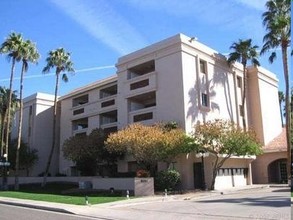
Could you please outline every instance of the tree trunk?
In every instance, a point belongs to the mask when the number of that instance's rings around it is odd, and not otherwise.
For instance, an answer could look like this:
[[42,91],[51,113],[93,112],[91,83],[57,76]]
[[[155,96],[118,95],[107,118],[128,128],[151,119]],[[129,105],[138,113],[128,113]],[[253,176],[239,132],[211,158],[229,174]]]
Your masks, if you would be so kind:
[[7,160],[9,160],[9,156],[8,151],[9,147],[9,143],[10,125],[11,112],[12,96],[12,88],[14,75],[15,63],[16,61],[14,57],[12,60],[11,72],[10,79],[9,93],[9,97],[7,109],[7,118],[6,131],[5,148],[5,152]]
[[58,93],[59,81],[59,77],[60,73],[57,69],[56,72],[56,80],[55,91],[54,104],[53,121],[53,128],[52,141],[52,145],[48,159],[46,167],[44,174],[43,183],[42,182],[42,187],[46,187],[45,186],[47,182],[47,178],[49,171],[50,166],[52,159],[55,147],[56,137],[56,129],[57,111],[57,99]]
[[243,64],[243,86],[242,103],[242,109],[243,117],[242,115],[243,126],[243,130],[246,131],[246,126],[247,128],[246,121],[246,109],[245,105],[246,99],[247,81],[247,77],[246,64]]
[[23,97],[22,99],[23,93],[23,77],[25,69],[25,64],[23,63],[21,72],[20,87],[20,103],[19,114],[18,131],[18,137],[16,153],[15,171],[15,190],[19,190],[19,164],[20,156],[19,156],[21,144],[22,129],[23,113]]
[[6,122],[6,118],[7,110],[2,114],[1,119],[1,156],[5,155],[4,154],[5,137],[5,132]]
[[285,86],[285,99],[286,119],[286,132],[287,140],[286,138],[287,146],[287,169],[288,183],[291,184],[291,124],[290,120],[291,118],[290,99],[290,90],[289,81],[288,64],[287,51],[287,47],[282,46],[282,56],[284,72]]
[[282,127],[284,127],[283,117],[282,108],[282,101],[279,101],[280,112],[281,120]]
[[215,161],[212,173],[212,182],[211,183],[210,190],[214,190],[215,183],[217,172],[217,166],[219,158],[218,155],[215,154],[216,158],[216,161]]

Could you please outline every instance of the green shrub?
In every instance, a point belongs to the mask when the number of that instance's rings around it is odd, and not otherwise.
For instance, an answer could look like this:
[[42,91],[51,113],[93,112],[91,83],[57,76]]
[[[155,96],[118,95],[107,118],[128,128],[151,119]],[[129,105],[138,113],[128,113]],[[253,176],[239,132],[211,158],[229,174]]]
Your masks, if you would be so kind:
[[155,179],[155,189],[158,190],[163,190],[167,189],[168,191],[175,190],[175,189],[180,183],[180,173],[174,169],[168,169],[166,170],[160,171]]

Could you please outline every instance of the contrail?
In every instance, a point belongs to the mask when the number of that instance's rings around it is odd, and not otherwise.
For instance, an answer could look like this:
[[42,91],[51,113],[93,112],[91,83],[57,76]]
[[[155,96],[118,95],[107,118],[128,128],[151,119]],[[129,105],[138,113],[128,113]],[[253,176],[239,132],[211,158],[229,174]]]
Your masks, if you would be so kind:
[[[90,71],[106,69],[111,69],[116,67],[113,65],[109,65],[107,66],[101,66],[97,67],[87,68],[76,70],[75,69],[75,73],[87,72]],[[56,74],[54,73],[49,73],[47,74],[41,74],[25,76],[24,75],[24,79],[28,79],[37,78],[48,76],[53,76]],[[10,79],[11,78],[7,78],[5,79],[0,79],[0,83],[1,82],[9,81]],[[20,80],[20,77],[15,77],[14,80]],[[67,73],[69,72],[64,72]]]

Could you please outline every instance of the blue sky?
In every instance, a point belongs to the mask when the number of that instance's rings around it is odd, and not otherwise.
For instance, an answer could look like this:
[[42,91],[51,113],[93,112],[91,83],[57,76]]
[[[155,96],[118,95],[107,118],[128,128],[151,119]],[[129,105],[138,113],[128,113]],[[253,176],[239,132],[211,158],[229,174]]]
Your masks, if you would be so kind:
[[[194,36],[201,42],[221,53],[226,54],[230,52],[229,48],[233,42],[243,39],[252,38],[255,45],[262,46],[262,38],[265,32],[262,23],[261,15],[265,10],[265,0],[178,0],[49,0],[0,0],[0,44],[12,32],[22,33],[23,37],[36,43],[41,57],[37,65],[30,64],[24,83],[24,97],[37,92],[54,94],[55,79],[54,74],[43,75],[42,71],[48,51],[61,47],[70,52],[76,71],[73,75],[69,74],[69,82],[60,84],[59,95],[63,95],[78,87],[86,85],[92,82],[115,74],[115,64],[120,56],[124,55],[181,32],[190,37]],[[276,74],[280,80],[280,90],[284,90],[283,74],[280,55],[274,64],[269,64],[266,56],[260,58],[261,65]],[[3,54],[0,58],[0,86],[9,87],[10,65]],[[19,90],[20,63],[16,68],[14,86],[14,90]]]

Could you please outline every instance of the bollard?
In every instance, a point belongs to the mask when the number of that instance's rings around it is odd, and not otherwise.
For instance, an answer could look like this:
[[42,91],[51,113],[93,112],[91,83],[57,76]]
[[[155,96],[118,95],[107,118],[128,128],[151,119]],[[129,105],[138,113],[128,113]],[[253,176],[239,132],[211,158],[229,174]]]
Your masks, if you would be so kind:
[[129,190],[127,190],[126,193],[126,198],[129,199]]
[[89,204],[88,197],[89,196],[85,196],[85,202],[87,206]]
[[167,196],[167,189],[165,189],[165,193],[164,194],[166,198]]

